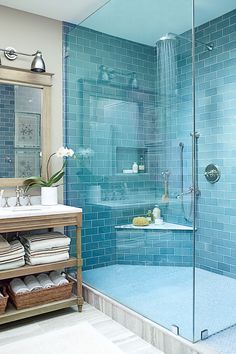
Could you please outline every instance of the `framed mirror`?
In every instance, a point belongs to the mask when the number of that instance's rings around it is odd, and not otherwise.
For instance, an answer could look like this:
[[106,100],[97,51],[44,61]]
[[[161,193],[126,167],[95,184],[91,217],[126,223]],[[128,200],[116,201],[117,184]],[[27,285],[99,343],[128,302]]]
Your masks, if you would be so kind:
[[0,187],[11,187],[22,184],[25,178],[34,175],[40,175],[45,176],[45,170],[46,162],[50,153],[50,116],[51,96],[52,74],[46,73],[34,73],[27,70],[0,66]]

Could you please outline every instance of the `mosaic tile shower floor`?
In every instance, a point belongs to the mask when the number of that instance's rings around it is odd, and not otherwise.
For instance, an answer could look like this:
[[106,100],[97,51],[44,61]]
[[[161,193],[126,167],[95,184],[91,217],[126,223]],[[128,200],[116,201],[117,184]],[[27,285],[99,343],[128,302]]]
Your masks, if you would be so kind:
[[[193,274],[192,267],[145,266],[135,265],[115,265],[111,266],[89,270],[83,272],[83,281],[87,284],[128,307],[159,324],[169,329],[173,324],[178,326],[180,330],[180,335],[190,340],[192,339]],[[200,339],[201,330],[208,329],[209,334],[215,333],[225,328],[235,324],[236,314],[236,280],[231,278],[220,275],[200,269],[196,269],[196,339]],[[236,353],[236,351],[229,354]]]
[[236,328],[235,326],[233,327],[228,329],[210,337],[210,338],[206,340],[206,344],[211,347],[212,347],[220,353],[218,354],[236,354]]

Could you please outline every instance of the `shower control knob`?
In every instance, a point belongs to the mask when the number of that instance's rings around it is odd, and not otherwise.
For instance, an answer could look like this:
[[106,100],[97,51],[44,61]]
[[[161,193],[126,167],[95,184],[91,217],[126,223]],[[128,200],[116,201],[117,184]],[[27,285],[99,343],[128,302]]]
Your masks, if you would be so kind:
[[210,178],[215,178],[218,174],[217,170],[213,169],[208,172],[205,172],[205,176],[209,177]]
[[212,184],[216,183],[220,178],[220,172],[217,166],[213,164],[209,164],[205,169],[205,173],[204,173],[206,180]]

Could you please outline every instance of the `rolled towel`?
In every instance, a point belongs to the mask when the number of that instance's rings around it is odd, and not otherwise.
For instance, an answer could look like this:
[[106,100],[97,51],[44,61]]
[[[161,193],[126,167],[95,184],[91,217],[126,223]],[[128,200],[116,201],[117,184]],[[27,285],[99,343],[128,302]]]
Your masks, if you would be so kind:
[[21,294],[28,293],[30,290],[29,289],[23,281],[19,278],[15,278],[10,282],[10,286],[12,290],[15,294]]
[[47,274],[43,273],[40,274],[36,277],[42,287],[42,288],[47,289],[55,286],[55,285],[52,281]]
[[37,279],[34,275],[29,275],[24,278],[24,281],[30,291],[34,291],[42,289],[42,287],[38,280]]
[[52,281],[55,285],[59,286],[63,285],[68,284],[68,280],[64,278],[61,274],[56,271],[51,271],[53,272],[50,272],[49,276]]

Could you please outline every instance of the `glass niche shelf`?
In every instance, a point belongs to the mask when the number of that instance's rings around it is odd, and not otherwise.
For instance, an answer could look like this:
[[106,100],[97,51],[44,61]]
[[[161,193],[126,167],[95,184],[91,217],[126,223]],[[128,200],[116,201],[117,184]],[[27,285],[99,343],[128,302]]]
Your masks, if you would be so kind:
[[[116,147],[116,174],[123,175],[132,175],[147,174],[148,172],[148,150],[147,148],[139,147]],[[133,173],[132,167],[135,161],[139,167],[138,173]],[[143,169],[140,169],[140,165],[143,165]]]

